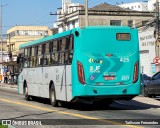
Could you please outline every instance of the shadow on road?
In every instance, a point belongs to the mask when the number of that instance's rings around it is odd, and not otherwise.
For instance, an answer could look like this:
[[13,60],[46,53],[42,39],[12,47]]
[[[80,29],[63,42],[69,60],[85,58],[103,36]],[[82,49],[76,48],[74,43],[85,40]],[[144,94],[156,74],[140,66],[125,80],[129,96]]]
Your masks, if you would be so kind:
[[[118,100],[120,101],[115,101],[111,104],[110,105],[104,104],[96,104],[96,105],[90,102],[84,103],[78,102],[74,103],[76,102],[60,102],[60,107],[82,111],[86,111],[103,110],[143,110],[153,108],[160,108],[160,106],[156,105],[149,104],[136,101],[132,100],[128,101]],[[32,101],[50,105],[50,103],[49,99],[35,98],[35,96],[32,100]],[[160,100],[159,98],[158,100]]]

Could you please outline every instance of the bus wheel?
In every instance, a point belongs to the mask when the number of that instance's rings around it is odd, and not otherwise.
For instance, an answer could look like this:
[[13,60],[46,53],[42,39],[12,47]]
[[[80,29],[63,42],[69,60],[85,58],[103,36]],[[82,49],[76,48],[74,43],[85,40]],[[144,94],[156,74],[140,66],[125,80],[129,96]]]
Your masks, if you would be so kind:
[[29,101],[30,100],[30,96],[28,94],[28,89],[27,84],[25,84],[24,89],[25,100]]
[[56,99],[55,89],[53,85],[52,85],[50,89],[50,102],[53,107],[58,107],[58,101]]

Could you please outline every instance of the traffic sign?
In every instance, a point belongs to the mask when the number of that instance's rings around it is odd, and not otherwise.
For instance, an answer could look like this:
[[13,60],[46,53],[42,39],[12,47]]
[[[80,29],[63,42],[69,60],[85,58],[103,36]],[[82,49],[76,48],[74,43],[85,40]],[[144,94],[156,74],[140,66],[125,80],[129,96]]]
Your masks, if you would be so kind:
[[159,57],[155,57],[153,60],[153,63],[157,65],[160,64],[160,58]]

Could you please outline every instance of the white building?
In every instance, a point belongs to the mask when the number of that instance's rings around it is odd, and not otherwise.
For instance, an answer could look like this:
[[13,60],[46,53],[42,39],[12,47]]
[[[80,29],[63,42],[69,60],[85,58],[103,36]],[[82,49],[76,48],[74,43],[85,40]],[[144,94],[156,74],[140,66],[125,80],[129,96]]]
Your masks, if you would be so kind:
[[118,6],[123,8],[127,8],[132,10],[141,11],[148,11],[148,3],[146,2],[134,2],[132,3],[120,4],[116,6]]
[[155,68],[154,62],[153,64],[153,60],[156,56],[155,47],[156,38],[155,37],[155,29],[154,27],[150,27],[144,30],[144,29],[139,30],[139,41],[140,55],[141,71],[141,72],[150,76],[151,76],[156,73],[155,69],[151,68],[154,66]]
[[[148,10],[151,11],[155,11],[156,7],[156,1],[158,0],[148,0]],[[159,0],[159,4],[160,4],[160,0]]]
[[[65,23],[64,19],[68,19],[66,17],[66,15],[73,13],[72,12],[78,11],[76,10],[80,10],[85,7],[83,6],[85,5],[83,5],[79,3],[72,3],[71,0],[62,0],[62,8],[58,8],[57,11],[57,15],[58,13],[57,17],[57,21],[61,21],[56,23],[56,24],[54,23],[55,28],[57,25],[58,27],[58,32],[62,32],[79,26],[78,23],[78,15],[77,17],[73,17],[71,20],[71,18],[66,22],[68,22],[66,26],[64,27],[59,25],[60,23],[61,25],[61,22]],[[72,21],[74,22],[69,22]],[[65,30],[64,29],[65,27]]]

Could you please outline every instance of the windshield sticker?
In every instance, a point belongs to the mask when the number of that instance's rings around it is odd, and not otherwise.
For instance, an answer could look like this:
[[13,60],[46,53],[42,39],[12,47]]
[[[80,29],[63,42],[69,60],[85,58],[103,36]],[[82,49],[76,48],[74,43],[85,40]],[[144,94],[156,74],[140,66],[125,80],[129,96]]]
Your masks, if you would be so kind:
[[93,63],[102,64],[103,62],[103,60],[96,60],[92,58],[91,57],[88,61],[91,63]]
[[100,66],[90,66],[90,72],[93,73],[100,73]]
[[90,75],[90,80],[94,80],[96,78],[92,75]]

